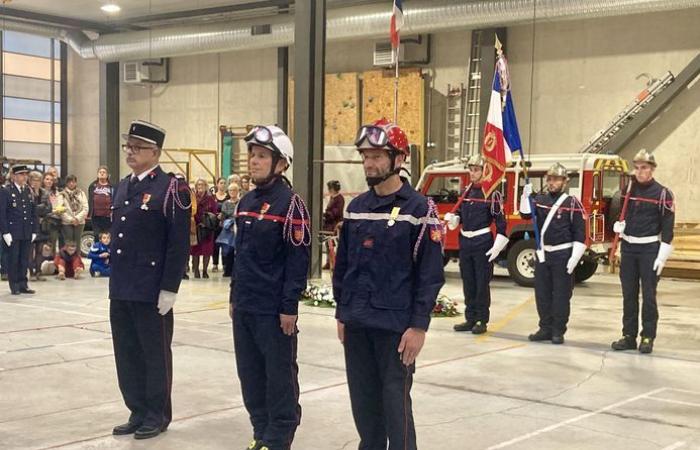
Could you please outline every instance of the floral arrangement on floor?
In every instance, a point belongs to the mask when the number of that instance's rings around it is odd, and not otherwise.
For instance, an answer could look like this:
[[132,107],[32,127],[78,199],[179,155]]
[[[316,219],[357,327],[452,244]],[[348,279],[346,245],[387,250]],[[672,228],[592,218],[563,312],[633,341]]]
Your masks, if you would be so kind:
[[434,317],[454,317],[460,314],[457,308],[457,302],[451,299],[447,296],[443,294],[439,294],[436,300],[436,303],[431,315]]
[[308,284],[306,289],[302,293],[302,299],[305,305],[317,307],[336,308],[336,304],[331,287],[324,285],[314,285]]

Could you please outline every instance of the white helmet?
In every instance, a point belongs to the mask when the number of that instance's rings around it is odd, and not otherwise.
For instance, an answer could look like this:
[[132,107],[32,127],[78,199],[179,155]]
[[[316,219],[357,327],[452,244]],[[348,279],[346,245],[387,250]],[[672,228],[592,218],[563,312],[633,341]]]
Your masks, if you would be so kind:
[[258,125],[253,128],[248,135],[244,138],[248,146],[249,151],[253,145],[257,145],[266,148],[284,158],[287,163],[291,166],[294,151],[292,142],[283,130],[277,126],[273,125],[266,126]]

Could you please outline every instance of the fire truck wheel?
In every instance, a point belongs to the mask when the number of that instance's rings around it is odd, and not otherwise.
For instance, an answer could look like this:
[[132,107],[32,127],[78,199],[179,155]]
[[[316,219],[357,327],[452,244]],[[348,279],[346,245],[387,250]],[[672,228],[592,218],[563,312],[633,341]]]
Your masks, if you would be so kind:
[[580,283],[590,278],[596,273],[598,265],[595,261],[590,261],[583,259],[576,268],[574,272],[575,282]]
[[535,249],[535,242],[532,238],[527,240],[523,239],[516,242],[508,251],[507,264],[508,271],[512,279],[519,285],[527,287],[534,287],[534,271],[536,262]]

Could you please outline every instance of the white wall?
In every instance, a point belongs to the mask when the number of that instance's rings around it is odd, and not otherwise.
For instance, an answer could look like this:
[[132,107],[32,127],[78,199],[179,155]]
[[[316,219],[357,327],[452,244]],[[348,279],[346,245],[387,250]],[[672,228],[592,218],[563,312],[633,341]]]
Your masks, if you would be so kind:
[[64,171],[63,176],[73,174],[77,176],[80,187],[86,189],[95,178],[99,160],[100,129],[99,124],[99,62],[95,60],[84,60],[74,53],[69,51],[67,63],[68,78],[67,80],[68,98],[67,106],[68,112],[67,124],[68,128],[67,157],[67,172]]

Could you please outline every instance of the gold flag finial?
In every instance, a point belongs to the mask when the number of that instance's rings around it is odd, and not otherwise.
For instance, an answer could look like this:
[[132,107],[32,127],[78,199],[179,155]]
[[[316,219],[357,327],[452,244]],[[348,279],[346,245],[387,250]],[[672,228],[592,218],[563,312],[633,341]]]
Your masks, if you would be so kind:
[[497,53],[498,56],[501,56],[503,53],[502,47],[504,47],[499,39],[497,34],[495,34],[495,46]]

